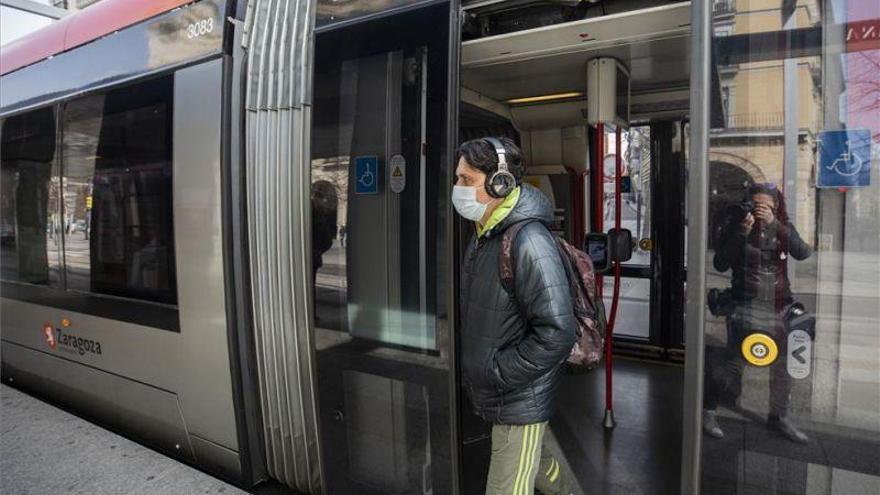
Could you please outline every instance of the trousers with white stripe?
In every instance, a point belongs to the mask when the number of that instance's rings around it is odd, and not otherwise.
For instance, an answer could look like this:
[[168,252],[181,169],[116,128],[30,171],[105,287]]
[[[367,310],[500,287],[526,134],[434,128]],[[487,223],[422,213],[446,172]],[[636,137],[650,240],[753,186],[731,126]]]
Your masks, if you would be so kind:
[[560,465],[543,441],[547,427],[547,422],[527,425],[492,425],[492,448],[489,472],[487,482],[486,495],[534,495],[536,487],[542,495],[569,495],[569,489]]

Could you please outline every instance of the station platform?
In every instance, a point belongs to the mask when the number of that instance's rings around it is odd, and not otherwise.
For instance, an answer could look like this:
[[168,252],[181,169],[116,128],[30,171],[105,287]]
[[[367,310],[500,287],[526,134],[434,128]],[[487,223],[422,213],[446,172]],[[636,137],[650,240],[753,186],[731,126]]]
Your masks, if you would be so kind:
[[7,385],[0,385],[0,493],[7,495],[59,495],[63,494],[104,495],[212,494],[235,495],[248,493],[238,488],[37,399]]

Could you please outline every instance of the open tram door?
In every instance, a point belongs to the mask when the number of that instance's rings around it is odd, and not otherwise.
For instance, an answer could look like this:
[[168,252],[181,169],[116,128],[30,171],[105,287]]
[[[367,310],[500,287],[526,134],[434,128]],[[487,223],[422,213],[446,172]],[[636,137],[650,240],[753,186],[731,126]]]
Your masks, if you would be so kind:
[[[454,215],[449,202],[456,146],[467,138],[508,135],[522,147],[530,168],[528,180],[555,198],[558,214],[552,229],[573,239],[586,233],[590,217],[589,172],[595,131],[586,121],[587,60],[602,56],[664,69],[640,71],[636,96],[644,123],[679,122],[687,113],[687,101],[686,30],[680,23],[690,10],[687,4],[589,20],[596,34],[629,30],[626,44],[556,52],[561,58],[546,57],[561,40],[559,29],[578,38],[572,22],[499,34],[469,30],[483,8],[479,2],[466,5],[440,3],[408,5],[379,12],[319,4],[312,91],[309,182],[314,314],[315,383],[323,478],[327,493],[483,493],[489,455],[488,426],[475,418],[460,387],[456,322],[457,271],[461,245],[469,239],[471,226]],[[632,391],[621,398],[621,425],[609,439],[602,429],[604,373],[564,377],[556,446],[582,487],[599,478],[606,489],[622,483],[668,493],[678,488],[678,462],[674,455],[662,455],[662,462],[646,463],[643,457],[660,445],[674,446],[681,440],[675,419],[680,412],[680,400],[659,401],[646,396],[646,387],[676,398],[679,376],[676,368],[646,371],[622,362],[616,369],[627,373]],[[651,420],[664,424],[651,436],[641,432]],[[653,173],[639,176],[653,188]],[[655,23],[632,22],[650,16]]]
[[[610,276],[604,276],[606,312],[614,321],[613,338],[608,338],[608,357],[627,354],[613,361],[613,385],[610,380],[611,358],[593,372],[561,376],[556,415],[549,422],[550,447],[573,482],[572,493],[677,493],[679,489],[683,372],[680,362],[683,353],[684,207],[685,130],[689,111],[689,2],[656,4],[637,9],[621,5],[571,8],[510,2],[464,2],[461,59],[460,141],[494,135],[510,136],[523,150],[526,180],[546,194],[558,212],[550,229],[578,247],[597,239],[606,250]],[[461,398],[462,456],[470,461],[462,466],[462,493],[483,493],[491,447],[489,426],[473,415],[465,397]],[[458,233],[461,244],[470,237],[469,225],[460,221]],[[629,231],[631,237],[613,233]],[[612,427],[614,410],[618,426]]]

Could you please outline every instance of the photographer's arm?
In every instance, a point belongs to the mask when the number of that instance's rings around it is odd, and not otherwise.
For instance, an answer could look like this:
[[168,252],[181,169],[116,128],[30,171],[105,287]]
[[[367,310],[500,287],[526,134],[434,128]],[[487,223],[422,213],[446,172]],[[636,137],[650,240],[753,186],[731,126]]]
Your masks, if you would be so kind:
[[742,254],[746,243],[746,237],[739,226],[729,226],[722,237],[720,242],[716,249],[713,261],[714,268],[719,272],[723,272],[729,269],[735,264]]
[[788,222],[785,226],[787,230],[788,244],[788,250],[791,256],[797,260],[804,260],[811,256],[812,252],[810,247],[801,237],[792,223]]

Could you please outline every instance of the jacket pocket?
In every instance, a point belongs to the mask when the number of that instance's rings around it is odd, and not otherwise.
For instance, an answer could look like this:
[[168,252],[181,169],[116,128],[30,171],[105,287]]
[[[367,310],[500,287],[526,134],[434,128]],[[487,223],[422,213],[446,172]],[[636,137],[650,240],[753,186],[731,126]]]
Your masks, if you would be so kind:
[[499,394],[503,388],[503,383],[496,372],[496,358],[499,351],[497,348],[490,352],[483,368],[483,378],[491,388],[499,390]]
[[499,349],[493,349],[489,354],[487,361],[484,367],[483,373],[485,382],[495,393],[498,400],[498,406],[495,412],[495,420],[496,424],[501,422],[501,420],[504,408],[504,389],[503,384],[495,371],[495,360]]

